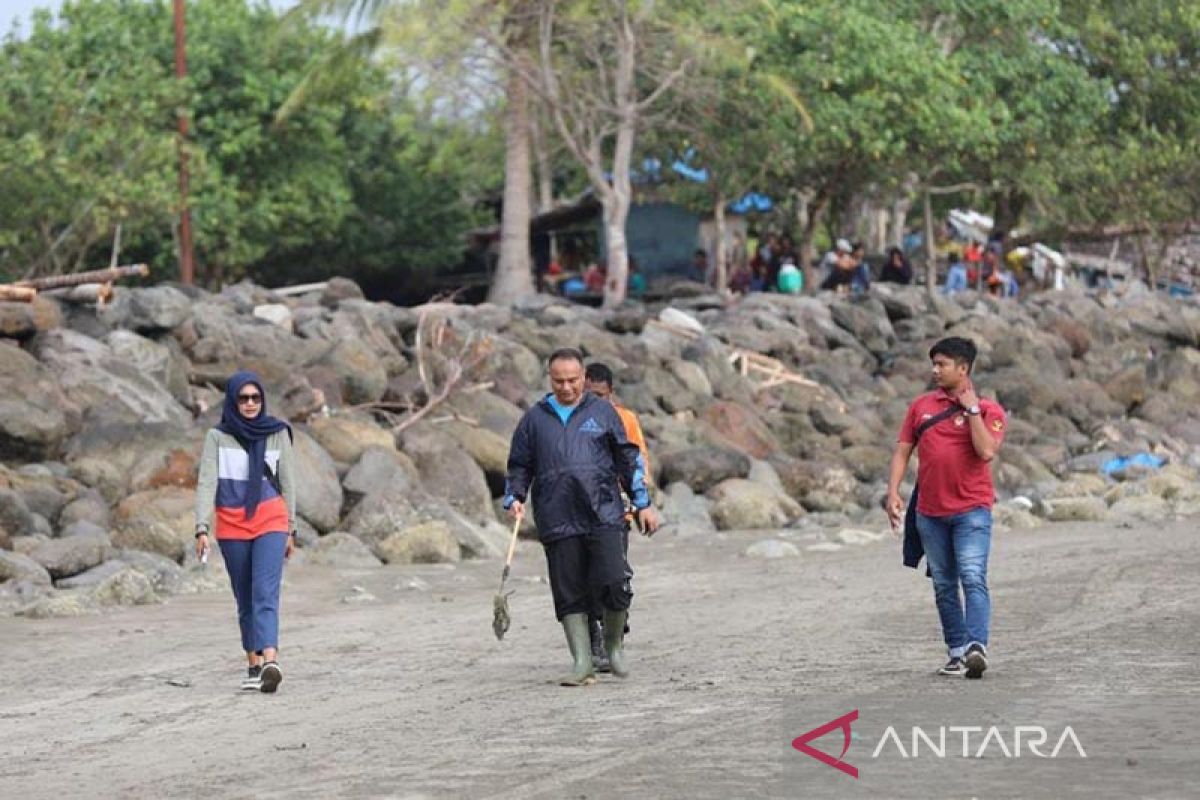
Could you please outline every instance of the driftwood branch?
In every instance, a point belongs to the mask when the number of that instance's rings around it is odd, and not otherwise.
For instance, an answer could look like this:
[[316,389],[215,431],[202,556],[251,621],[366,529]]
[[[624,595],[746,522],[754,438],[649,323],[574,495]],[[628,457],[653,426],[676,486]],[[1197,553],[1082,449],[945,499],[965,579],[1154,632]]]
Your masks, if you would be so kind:
[[33,288],[20,286],[0,285],[0,301],[11,302],[32,302],[35,298],[37,294],[37,290]]
[[[413,426],[457,393],[471,393],[491,388],[492,383],[465,383],[486,359],[491,351],[490,338],[478,336],[472,331],[454,353],[446,354],[445,375],[438,380],[428,361],[429,352],[442,353],[450,343],[449,326],[445,318],[432,313],[435,309],[427,307],[421,311],[414,339],[418,373],[426,400],[419,408],[409,407],[405,416],[392,425],[392,430],[396,435]],[[392,404],[391,408],[403,408],[398,404]]]

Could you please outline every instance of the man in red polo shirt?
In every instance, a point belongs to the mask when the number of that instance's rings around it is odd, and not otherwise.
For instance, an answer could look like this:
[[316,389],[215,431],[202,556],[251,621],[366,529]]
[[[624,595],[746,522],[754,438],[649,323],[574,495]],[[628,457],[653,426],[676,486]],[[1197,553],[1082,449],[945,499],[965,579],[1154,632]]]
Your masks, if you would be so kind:
[[1000,447],[1006,427],[1005,413],[997,403],[978,397],[969,376],[978,350],[972,341],[955,336],[938,341],[929,351],[936,390],[918,397],[909,408],[901,428],[892,460],[885,506],[894,530],[898,530],[907,515],[898,490],[914,448],[919,457],[913,524],[906,525],[905,564],[915,568],[923,552],[929,568],[949,659],[937,674],[980,678],[986,669],[990,610],[987,571],[995,493],[989,464]]

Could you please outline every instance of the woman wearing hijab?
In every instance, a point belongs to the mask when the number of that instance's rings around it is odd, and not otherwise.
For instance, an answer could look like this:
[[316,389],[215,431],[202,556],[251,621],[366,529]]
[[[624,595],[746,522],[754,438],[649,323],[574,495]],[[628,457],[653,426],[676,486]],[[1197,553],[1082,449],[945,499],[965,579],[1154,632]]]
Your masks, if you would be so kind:
[[196,552],[199,559],[207,556],[210,535],[215,533],[235,596],[242,642],[248,661],[248,674],[241,689],[274,693],[283,677],[277,661],[279,596],[284,563],[294,550],[295,490],[290,425],[267,414],[263,385],[256,373],[245,371],[234,374],[227,383],[221,423],[206,434],[196,493]]

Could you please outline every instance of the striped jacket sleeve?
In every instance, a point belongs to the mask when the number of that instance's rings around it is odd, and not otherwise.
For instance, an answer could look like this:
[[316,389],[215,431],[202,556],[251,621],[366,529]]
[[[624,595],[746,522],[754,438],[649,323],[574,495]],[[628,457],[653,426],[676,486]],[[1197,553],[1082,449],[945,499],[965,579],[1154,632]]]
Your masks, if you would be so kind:
[[212,529],[218,482],[219,434],[216,429],[210,429],[206,435],[200,462],[195,497],[195,524],[206,528],[211,533]]
[[279,443],[278,477],[282,494],[288,510],[289,532],[295,532],[297,521],[297,504],[294,453],[291,438],[285,430],[277,434]]

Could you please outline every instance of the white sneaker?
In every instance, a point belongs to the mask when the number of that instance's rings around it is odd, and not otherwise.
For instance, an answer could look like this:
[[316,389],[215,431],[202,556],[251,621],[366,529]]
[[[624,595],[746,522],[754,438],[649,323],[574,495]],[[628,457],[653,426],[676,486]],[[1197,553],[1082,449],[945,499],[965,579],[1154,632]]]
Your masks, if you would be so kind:
[[241,691],[260,691],[262,682],[261,675],[261,666],[248,667],[247,675],[243,680],[241,686]]

